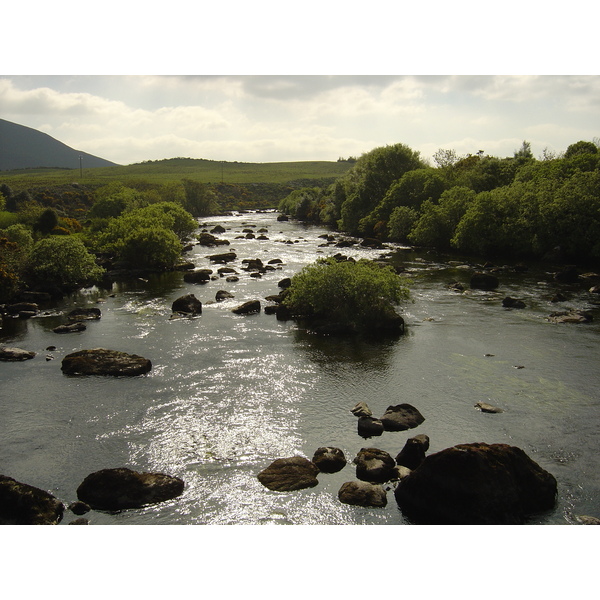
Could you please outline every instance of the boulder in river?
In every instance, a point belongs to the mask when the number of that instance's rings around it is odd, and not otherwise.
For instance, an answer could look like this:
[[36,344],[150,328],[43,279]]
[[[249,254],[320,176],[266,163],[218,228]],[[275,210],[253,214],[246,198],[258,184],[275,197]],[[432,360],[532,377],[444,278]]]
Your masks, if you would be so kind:
[[388,407],[381,419],[385,431],[401,431],[414,428],[423,423],[425,419],[421,413],[413,406],[409,404],[404,403],[397,405]]
[[36,354],[35,352],[22,349],[14,347],[0,346],[0,361],[12,362],[15,361],[22,361],[34,358]]
[[267,488],[274,491],[292,491],[316,486],[318,483],[317,476],[320,470],[312,461],[300,456],[293,457],[276,459],[266,468],[258,474],[258,480]]
[[85,320],[99,320],[101,317],[101,313],[100,309],[93,307],[87,308],[77,308],[69,312],[67,316],[70,322],[73,322]]
[[507,295],[502,301],[502,306],[506,308],[521,309],[526,307],[525,303],[521,300],[515,299]]
[[556,504],[557,486],[556,479],[531,459],[519,448],[503,444],[472,443],[458,445],[427,456],[420,466],[401,481],[395,491],[396,500],[403,513],[414,522],[425,524],[522,524],[530,515],[552,509]]
[[197,315],[202,313],[202,303],[198,300],[194,294],[187,294],[176,299],[172,304],[172,312],[187,315]]
[[375,448],[362,448],[353,461],[356,465],[356,477],[361,480],[376,483],[384,483],[394,478],[396,472],[395,470],[396,464],[393,458],[385,451]]
[[381,484],[375,484],[365,481],[351,481],[343,484],[338,493],[338,498],[342,503],[352,505],[367,507],[385,507],[387,504],[387,495]]
[[378,419],[368,416],[359,416],[357,427],[358,435],[364,438],[368,438],[382,435],[384,431],[384,427],[380,419]]
[[480,410],[481,412],[490,413],[502,413],[503,409],[500,408],[481,401],[477,402],[474,406]]
[[211,262],[224,264],[236,260],[237,256],[236,252],[228,252],[207,256]]
[[492,290],[496,289],[499,285],[499,281],[496,276],[488,273],[481,272],[477,272],[472,275],[470,282],[471,289]]
[[29,302],[18,302],[20,303],[11,304],[6,307],[6,313],[13,315],[18,315],[22,313],[35,314],[39,313],[39,306],[37,303]]
[[261,309],[261,304],[259,300],[251,300],[240,305],[232,310],[233,313],[240,315],[244,315],[260,313]]
[[4,475],[0,475],[0,525],[52,525],[57,524],[61,521],[64,511],[64,504],[48,492],[24,483],[19,482],[12,478]]
[[186,272],[183,276],[184,282],[188,283],[201,284],[209,282],[213,271],[210,269],[199,269],[194,271]]
[[361,401],[352,408],[350,412],[354,415],[358,417],[372,417],[372,412],[365,401]]
[[429,437],[423,434],[407,439],[404,447],[396,457],[396,464],[406,467],[409,469],[414,470],[424,461],[426,452],[429,447]]
[[586,323],[592,322],[593,318],[591,314],[585,311],[577,310],[571,310],[567,311],[559,311],[551,313],[547,318],[548,321],[555,323],[571,323],[575,324]]
[[102,469],[88,475],[77,489],[77,496],[80,501],[86,503],[93,509],[98,510],[115,511],[141,507],[145,505],[158,503],[180,496],[184,489],[184,481],[179,478],[161,473],[139,472],[126,468]]
[[141,356],[118,351],[99,348],[94,349],[82,350],[69,354],[63,358],[61,369],[65,375],[99,375],[122,376],[136,376],[149,372],[152,367],[151,361]]
[[345,466],[347,461],[343,452],[341,449],[334,447],[320,447],[315,452],[312,461],[319,469],[322,473],[335,473],[341,470]]
[[55,327],[53,330],[54,333],[68,333],[84,331],[87,329],[86,325],[81,321],[76,321],[69,324],[65,324]]
[[225,301],[223,300],[234,298],[233,294],[225,290],[218,290],[215,295],[215,300],[218,302]]

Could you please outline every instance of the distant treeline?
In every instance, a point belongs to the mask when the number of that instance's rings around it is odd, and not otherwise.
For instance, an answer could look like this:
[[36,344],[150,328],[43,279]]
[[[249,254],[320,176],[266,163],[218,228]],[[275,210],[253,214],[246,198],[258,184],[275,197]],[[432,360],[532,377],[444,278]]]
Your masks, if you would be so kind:
[[558,248],[566,260],[595,261],[600,259],[600,146],[596,141],[577,141],[559,156],[545,150],[539,159],[534,158],[527,141],[511,157],[499,158],[480,152],[460,157],[454,150],[440,149],[434,156],[435,167],[430,165],[415,151],[403,144],[380,147],[362,155],[347,173],[328,186],[309,186],[292,192],[279,203],[279,210],[297,219],[326,225],[355,235],[480,255],[511,257],[543,257]]

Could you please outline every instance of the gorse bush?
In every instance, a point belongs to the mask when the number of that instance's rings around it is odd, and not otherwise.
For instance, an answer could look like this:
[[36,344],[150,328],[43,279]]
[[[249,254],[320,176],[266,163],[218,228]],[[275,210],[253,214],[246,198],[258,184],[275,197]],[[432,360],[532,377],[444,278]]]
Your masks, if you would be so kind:
[[367,329],[372,326],[378,326],[395,314],[395,306],[409,297],[409,291],[405,280],[398,275],[391,266],[385,266],[363,259],[356,261],[338,261],[333,258],[319,260],[305,267],[293,277],[288,293],[284,300],[284,305],[296,316],[316,317],[326,319],[337,324],[350,326],[356,329]]

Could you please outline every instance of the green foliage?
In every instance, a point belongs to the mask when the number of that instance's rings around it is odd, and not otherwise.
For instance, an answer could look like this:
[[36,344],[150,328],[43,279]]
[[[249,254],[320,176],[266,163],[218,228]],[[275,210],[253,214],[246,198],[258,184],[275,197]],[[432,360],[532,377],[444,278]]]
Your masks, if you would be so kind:
[[18,223],[19,219],[18,215],[13,212],[5,211],[0,211],[0,229],[4,229],[14,224]]
[[308,187],[295,190],[280,202],[278,208],[279,211],[301,221],[307,221],[320,222],[320,217],[322,208],[321,201],[323,197],[323,190],[317,187],[309,188]]
[[391,185],[402,177],[406,172],[426,166],[417,153],[404,144],[397,144],[392,146],[379,147],[361,156],[343,179],[343,184],[345,188],[345,199],[341,207],[340,213],[339,228],[352,233],[360,233],[359,223],[361,219],[371,213],[383,199]]
[[98,199],[93,205],[88,213],[88,217],[91,219],[104,218],[112,218],[120,216],[127,206],[127,200],[120,194]]
[[33,239],[30,231],[23,224],[14,224],[5,229],[0,230],[0,302],[8,301],[11,297],[19,288],[23,280],[23,274],[26,267],[29,254],[33,245]]
[[387,226],[389,239],[393,241],[403,242],[407,240],[410,233],[419,217],[418,211],[407,206],[397,206],[391,213]]
[[593,142],[585,141],[579,141],[575,143],[570,145],[569,145],[566,151],[565,150],[564,158],[571,158],[575,156],[587,154],[598,154],[598,148]]
[[43,235],[47,235],[58,225],[59,219],[58,215],[55,210],[51,208],[46,208],[38,217],[33,225],[33,229],[39,232]]
[[389,316],[393,306],[408,298],[409,293],[404,280],[389,266],[383,266],[368,260],[338,262],[332,258],[320,260],[305,267],[292,278],[292,283],[284,302],[293,314],[326,318],[338,324],[349,325],[359,329],[372,327]]
[[456,186],[443,192],[438,203],[427,201],[423,203],[419,218],[409,235],[409,240],[418,245],[447,249],[451,246],[450,242],[454,235],[457,227],[471,202],[475,199],[476,195],[474,191],[465,187]]
[[137,268],[168,269],[176,263],[181,254],[181,244],[176,234],[172,231],[158,227],[142,227],[131,231],[123,241],[119,254],[120,259]]
[[182,179],[185,195],[185,199],[183,205],[185,209],[195,217],[202,217],[217,213],[219,209],[214,192],[206,185],[200,182],[189,179]]
[[64,288],[72,288],[97,282],[105,271],[95,263],[95,258],[86,248],[82,241],[74,236],[51,236],[34,243],[29,259],[28,276],[33,282],[47,286],[58,286]]

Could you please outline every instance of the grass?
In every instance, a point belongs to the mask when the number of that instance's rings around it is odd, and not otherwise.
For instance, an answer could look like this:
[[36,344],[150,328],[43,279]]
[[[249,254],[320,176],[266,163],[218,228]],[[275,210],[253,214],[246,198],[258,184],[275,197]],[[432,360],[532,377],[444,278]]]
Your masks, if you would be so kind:
[[27,169],[0,172],[0,183],[6,183],[12,188],[19,189],[34,186],[51,186],[76,182],[93,186],[102,185],[115,181],[127,182],[143,180],[152,183],[165,183],[178,182],[185,178],[206,183],[250,184],[255,183],[285,183],[301,180],[315,180],[336,178],[347,172],[353,163],[342,161],[315,161],[256,163],[225,162],[202,159],[175,158],[156,161],[149,161],[130,165],[89,169],[66,169]]

